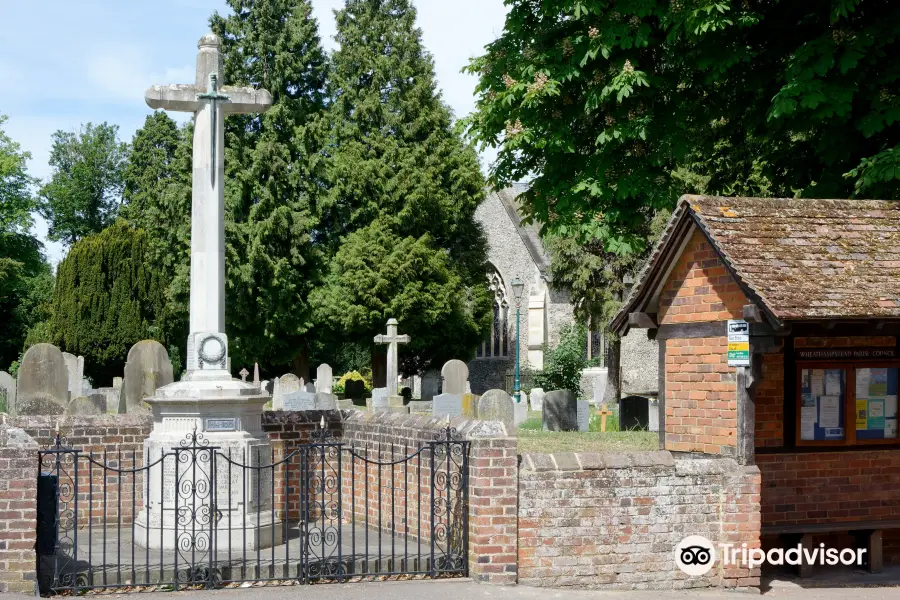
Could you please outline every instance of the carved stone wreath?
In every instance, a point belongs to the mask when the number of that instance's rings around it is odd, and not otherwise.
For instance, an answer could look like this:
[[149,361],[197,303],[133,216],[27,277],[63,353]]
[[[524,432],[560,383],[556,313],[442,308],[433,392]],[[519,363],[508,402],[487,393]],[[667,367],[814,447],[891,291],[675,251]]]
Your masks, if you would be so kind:
[[[208,335],[201,340],[198,350],[198,356],[201,362],[200,366],[202,369],[203,363],[212,364],[220,364],[224,368],[225,356],[227,348],[222,339],[214,335]],[[211,341],[213,339],[218,345],[218,352],[214,354],[207,354],[207,342]]]

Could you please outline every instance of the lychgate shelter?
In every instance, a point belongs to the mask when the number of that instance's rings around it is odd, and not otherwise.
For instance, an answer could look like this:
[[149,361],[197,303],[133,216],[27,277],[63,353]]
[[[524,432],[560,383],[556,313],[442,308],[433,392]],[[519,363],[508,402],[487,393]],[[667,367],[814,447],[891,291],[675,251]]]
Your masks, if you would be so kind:
[[735,457],[743,464],[756,464],[761,472],[761,540],[764,547],[791,543],[869,546],[868,569],[878,571],[882,560],[900,564],[900,435],[898,431],[898,378],[900,367],[900,202],[884,201],[739,198],[683,196],[631,293],[611,325],[618,335],[640,327],[658,341],[660,447],[670,451]]

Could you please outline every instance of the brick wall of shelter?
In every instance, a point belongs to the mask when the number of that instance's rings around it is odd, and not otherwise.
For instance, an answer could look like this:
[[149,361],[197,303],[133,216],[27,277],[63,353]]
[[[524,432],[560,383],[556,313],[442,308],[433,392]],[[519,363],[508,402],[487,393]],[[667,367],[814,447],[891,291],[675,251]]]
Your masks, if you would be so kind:
[[670,324],[718,321],[743,318],[743,306],[748,304],[747,298],[730,274],[716,252],[699,230],[695,230],[675,266],[663,286],[659,301],[658,320],[659,324]]
[[756,467],[741,467],[732,458],[674,459],[669,451],[634,453],[568,453],[523,455],[519,478],[519,582],[527,585],[553,587],[582,587],[606,589],[664,589],[713,586],[734,587],[758,587],[759,571],[737,566],[724,567],[720,560],[708,575],[691,579],[675,567],[673,548],[687,535],[702,535],[714,542],[758,547],[760,477]]
[[737,413],[736,379],[735,369],[727,366],[727,336],[718,337],[671,339],[666,339],[665,374],[665,410],[666,450],[703,452],[711,454],[734,455],[736,441]]
[[36,452],[39,446],[23,430],[0,424],[0,592],[17,592],[31,595],[35,593],[36,571],[34,547],[36,542],[37,468]]

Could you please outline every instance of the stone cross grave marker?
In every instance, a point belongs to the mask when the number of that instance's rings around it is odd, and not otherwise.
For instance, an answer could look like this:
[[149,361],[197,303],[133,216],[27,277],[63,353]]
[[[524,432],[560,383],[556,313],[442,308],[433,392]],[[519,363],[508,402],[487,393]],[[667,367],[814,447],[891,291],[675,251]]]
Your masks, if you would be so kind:
[[238,373],[241,377],[242,381],[246,381],[247,377],[249,373],[246,368],[244,368]]
[[332,389],[333,372],[330,365],[323,363],[317,369],[315,384],[316,391],[322,393],[331,393]]
[[272,105],[272,96],[267,90],[248,87],[220,86],[224,73],[224,61],[220,50],[221,42],[216,35],[209,33],[199,40],[194,84],[155,85],[145,92],[146,103],[154,109],[194,113],[190,283],[190,310],[187,367],[189,373],[203,367],[217,372],[214,376],[220,379],[231,379],[225,368],[227,363],[227,340],[225,334],[224,145],[224,117],[229,114],[265,113]]
[[466,393],[466,385],[468,378],[468,367],[463,361],[454,359],[445,363],[441,369],[441,373],[443,380],[443,393],[448,394],[462,394]]
[[[397,396],[397,391],[399,365],[398,348],[398,344],[410,343],[410,336],[405,334],[401,335],[397,334],[398,321],[391,317],[387,322],[387,334],[380,334],[374,337],[375,344],[386,344],[388,347],[387,353],[386,382],[387,396]],[[373,393],[373,406],[374,404],[374,391]]]

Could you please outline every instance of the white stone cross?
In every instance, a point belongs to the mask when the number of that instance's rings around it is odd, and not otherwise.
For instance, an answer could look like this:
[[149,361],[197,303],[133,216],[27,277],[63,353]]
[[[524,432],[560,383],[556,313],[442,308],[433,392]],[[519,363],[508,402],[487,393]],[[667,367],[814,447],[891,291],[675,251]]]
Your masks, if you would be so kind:
[[397,391],[399,366],[398,365],[398,343],[410,343],[410,336],[405,334],[401,335],[397,333],[398,322],[395,318],[390,318],[387,323],[387,335],[381,334],[374,337],[375,344],[388,344],[386,373],[388,396],[397,396]]
[[241,377],[242,381],[246,381],[246,379],[249,374],[249,373],[246,368],[244,368],[238,373]]
[[220,39],[210,32],[201,38],[198,44],[195,84],[154,85],[145,93],[145,100],[151,108],[194,113],[191,236],[190,315],[190,334],[201,332],[224,333],[225,324],[224,163],[224,115],[266,112],[272,105],[272,95],[264,89],[228,87],[218,87],[224,76],[223,58],[220,49]]

